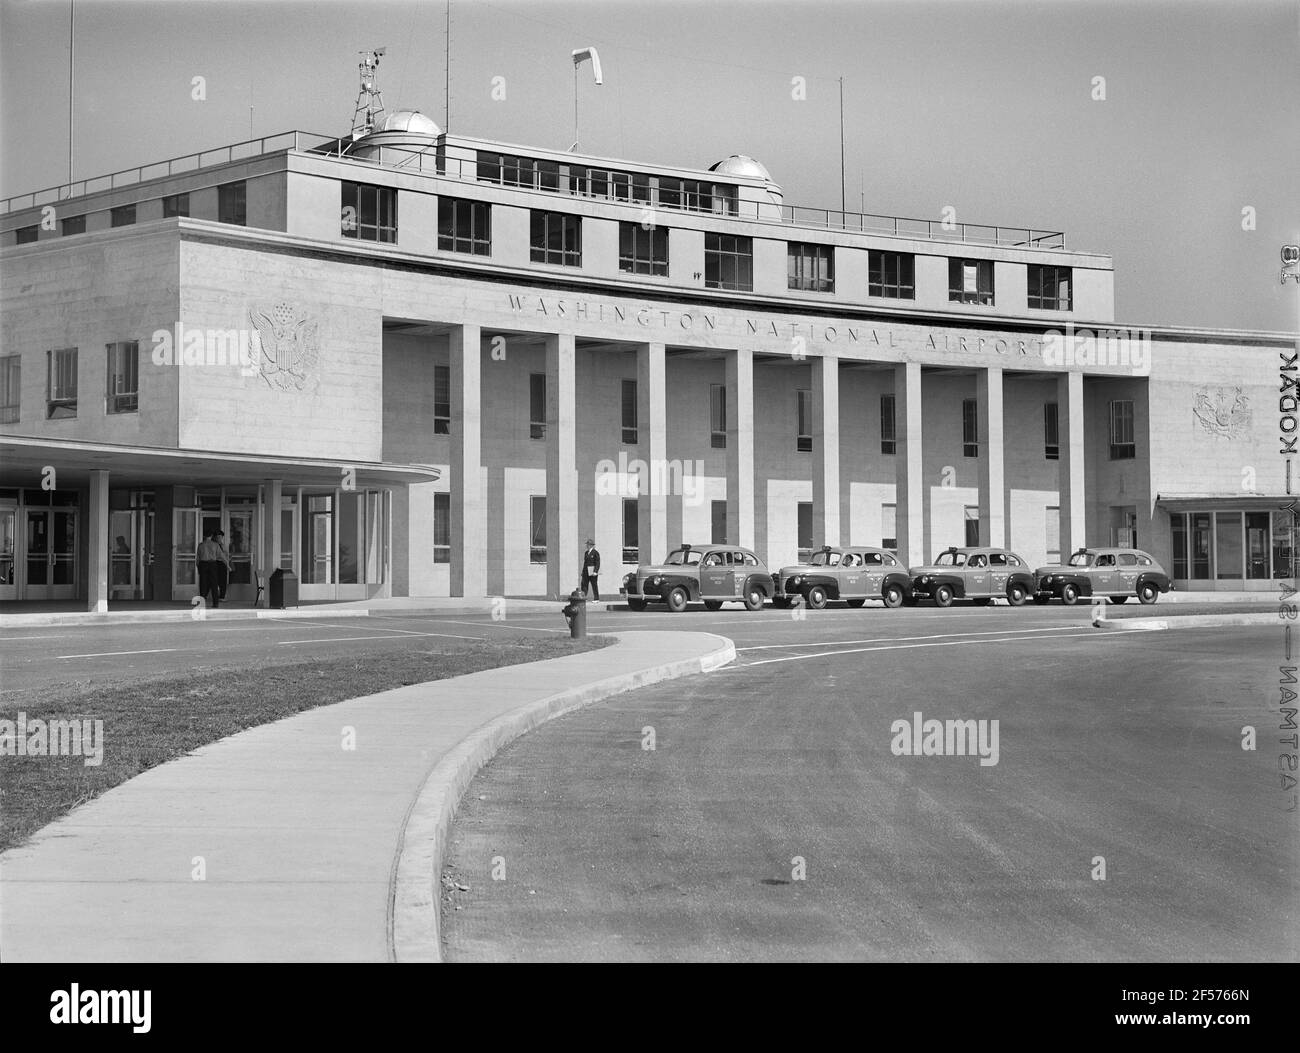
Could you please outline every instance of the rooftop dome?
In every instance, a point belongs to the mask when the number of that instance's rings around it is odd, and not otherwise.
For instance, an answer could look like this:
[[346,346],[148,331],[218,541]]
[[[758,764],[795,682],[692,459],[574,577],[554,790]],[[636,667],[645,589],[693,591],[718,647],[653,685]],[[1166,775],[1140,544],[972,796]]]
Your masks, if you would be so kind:
[[417,110],[398,110],[386,115],[376,132],[402,132],[433,137],[439,136],[441,131],[435,122]]
[[770,182],[772,181],[769,173],[763,165],[753,158],[746,155],[733,154],[711,166],[710,170],[721,174],[761,179]]

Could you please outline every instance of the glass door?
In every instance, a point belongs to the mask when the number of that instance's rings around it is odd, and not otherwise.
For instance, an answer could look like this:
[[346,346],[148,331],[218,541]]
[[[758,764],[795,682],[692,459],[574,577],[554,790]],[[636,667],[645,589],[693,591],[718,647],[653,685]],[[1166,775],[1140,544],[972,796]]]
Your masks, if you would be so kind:
[[26,570],[26,585],[23,598],[37,600],[70,600],[76,597],[77,510],[73,509],[29,508],[25,510]]
[[228,509],[225,514],[225,542],[231,565],[228,581],[227,598],[231,601],[252,602],[255,591],[253,572],[255,525],[255,515],[253,507]]
[[199,510],[194,508],[178,508],[173,510],[172,601],[190,600],[198,594],[197,559]]
[[18,598],[16,567],[16,552],[17,510],[16,506],[7,504],[0,507],[0,600],[14,600]]

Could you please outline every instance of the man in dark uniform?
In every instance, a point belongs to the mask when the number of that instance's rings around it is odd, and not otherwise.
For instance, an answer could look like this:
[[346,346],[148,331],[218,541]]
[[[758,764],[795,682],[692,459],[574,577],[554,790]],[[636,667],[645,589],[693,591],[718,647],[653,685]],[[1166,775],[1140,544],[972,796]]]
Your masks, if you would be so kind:
[[225,578],[229,565],[229,557],[222,542],[225,533],[219,529],[208,535],[198,547],[197,558],[199,577],[199,593],[207,603],[207,596],[211,594],[211,608],[217,609],[225,587]]
[[581,581],[581,591],[585,597],[589,583],[595,599],[599,603],[598,575],[600,570],[600,555],[595,547],[593,539],[589,538],[586,541],[586,548],[583,558]]

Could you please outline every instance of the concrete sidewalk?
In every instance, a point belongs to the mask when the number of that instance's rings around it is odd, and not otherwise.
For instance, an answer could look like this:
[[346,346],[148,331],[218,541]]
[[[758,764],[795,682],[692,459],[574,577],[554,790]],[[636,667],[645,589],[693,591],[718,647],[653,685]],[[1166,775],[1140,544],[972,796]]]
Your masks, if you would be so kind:
[[[317,709],[234,735],[137,776],[41,830],[31,841],[0,856],[0,944],[5,962],[306,961],[393,961],[392,910],[400,860],[409,879],[412,858],[424,849],[406,822],[418,799],[448,798],[451,786],[465,783],[486,750],[498,748],[503,716],[548,708],[548,715],[656,681],[713,669],[734,659],[732,641],[709,633],[626,632],[612,646],[582,654],[402,688]],[[418,876],[437,910],[439,873]],[[341,748],[350,728],[355,732],[355,750]],[[104,748],[115,749],[112,728],[107,727]]]

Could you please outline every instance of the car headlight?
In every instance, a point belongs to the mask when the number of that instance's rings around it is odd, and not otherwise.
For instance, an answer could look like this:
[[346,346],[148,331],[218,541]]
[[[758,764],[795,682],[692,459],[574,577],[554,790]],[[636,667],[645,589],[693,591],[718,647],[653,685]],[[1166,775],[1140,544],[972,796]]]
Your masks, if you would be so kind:
[[803,576],[799,575],[795,575],[791,580],[791,584],[796,587],[802,584],[804,580]]
[[661,585],[664,579],[660,576],[656,575],[651,579],[650,584],[657,586]]

